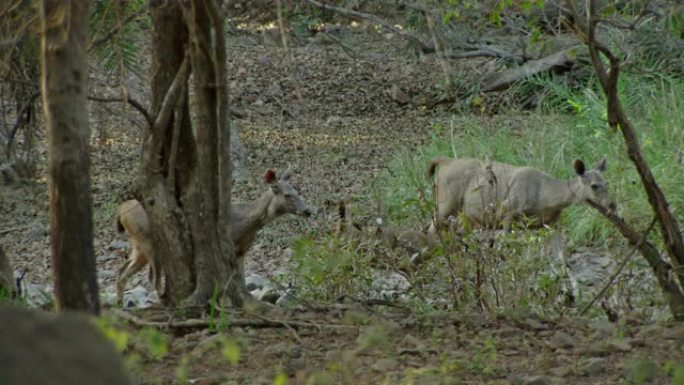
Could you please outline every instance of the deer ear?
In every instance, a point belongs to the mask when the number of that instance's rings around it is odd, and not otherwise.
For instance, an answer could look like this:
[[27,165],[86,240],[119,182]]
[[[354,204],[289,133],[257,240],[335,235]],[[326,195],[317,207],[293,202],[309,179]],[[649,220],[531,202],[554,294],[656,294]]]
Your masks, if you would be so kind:
[[607,161],[605,157],[597,163],[594,168],[598,171],[602,173],[606,171],[607,167],[606,162],[607,164]]
[[581,160],[577,159],[573,162],[573,167],[576,173],[576,174],[581,176],[585,174],[586,169],[584,164]]
[[265,173],[263,177],[263,178],[265,182],[270,184],[275,182],[276,180],[276,173],[272,169],[268,169]]

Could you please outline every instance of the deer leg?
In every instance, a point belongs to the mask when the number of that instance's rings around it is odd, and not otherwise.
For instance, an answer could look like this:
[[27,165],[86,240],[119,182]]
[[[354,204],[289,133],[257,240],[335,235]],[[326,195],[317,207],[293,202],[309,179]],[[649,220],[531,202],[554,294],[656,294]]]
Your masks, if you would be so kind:
[[162,273],[161,262],[158,257],[153,251],[149,244],[146,244],[141,247],[143,254],[150,263],[150,270],[148,275],[148,279],[153,283],[155,289],[160,297],[162,296],[162,289],[161,285],[162,281],[161,277]]
[[117,279],[117,299],[118,303],[122,303],[123,299],[123,292],[125,285],[126,281],[134,274],[140,271],[144,267],[147,262],[147,260],[143,254],[136,248],[134,247],[131,252],[129,259],[125,265],[120,269]]

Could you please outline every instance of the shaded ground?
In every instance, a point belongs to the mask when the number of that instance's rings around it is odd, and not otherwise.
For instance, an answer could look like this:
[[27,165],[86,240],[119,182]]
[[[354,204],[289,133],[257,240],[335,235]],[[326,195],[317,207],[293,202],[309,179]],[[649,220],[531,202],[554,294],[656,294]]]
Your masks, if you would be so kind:
[[[207,330],[184,330],[171,333],[171,352],[158,362],[143,354],[136,366],[142,383],[170,383],[184,375],[176,369],[187,367],[187,378],[196,384],[231,383],[270,384],[279,372],[285,373],[292,383],[305,384],[312,376],[329,384],[403,383],[427,384],[514,383],[542,384],[555,383],[613,384],[642,374],[653,376],[653,383],[669,383],[663,372],[675,363],[684,363],[684,329],[628,323],[619,329],[604,321],[568,320],[543,321],[529,316],[487,318],[481,315],[443,313],[420,316],[395,309],[333,310],[322,312],[309,311],[292,315],[299,321],[314,324],[300,327],[286,326],[269,328],[231,327],[217,337]],[[450,114],[437,108],[428,111],[420,101],[439,98],[441,76],[434,56],[417,58],[405,49],[402,40],[364,28],[344,28],[335,31],[344,48],[320,35],[299,42],[292,50],[294,63],[279,46],[276,32],[244,32],[228,37],[232,104],[247,115],[236,121],[249,157],[249,179],[234,186],[236,199],[253,199],[264,190],[259,178],[267,167],[283,170],[290,164],[297,170],[294,179],[305,199],[320,209],[326,199],[348,198],[363,206],[369,218],[378,211],[368,189],[378,175],[399,152],[412,151],[428,140],[432,124],[448,125]],[[139,158],[138,135],[143,123],[136,112],[113,105],[92,105],[94,132],[106,132],[107,140],[93,142],[96,245],[100,281],[104,300],[111,300],[116,270],[122,264],[126,249],[113,228],[115,207],[131,190]],[[46,184],[42,178],[33,187],[0,188],[1,241],[18,271],[28,270],[24,284],[50,287],[50,270]],[[284,218],[262,232],[246,259],[247,271],[271,277],[287,267],[288,248],[301,233],[323,229],[328,225],[323,214],[311,220]],[[514,128],[525,123],[519,117],[482,118],[483,124]],[[226,340],[237,344],[241,359],[233,366],[224,355]],[[478,76],[482,63],[475,60],[460,63],[463,72]],[[145,86],[131,81],[135,96],[147,101]],[[414,101],[403,105],[396,101],[397,87]],[[128,283],[147,285],[142,274]]]

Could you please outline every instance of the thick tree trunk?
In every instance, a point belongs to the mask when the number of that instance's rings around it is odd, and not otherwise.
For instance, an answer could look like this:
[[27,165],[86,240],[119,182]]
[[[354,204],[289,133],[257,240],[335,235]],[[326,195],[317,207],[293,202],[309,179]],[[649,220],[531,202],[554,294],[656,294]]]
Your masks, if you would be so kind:
[[[150,6],[153,27],[152,42],[152,112],[155,122],[151,132],[147,132],[144,141],[142,172],[144,178],[142,191],[144,207],[149,216],[156,253],[156,262],[163,272],[165,288],[162,300],[168,304],[177,304],[191,294],[194,287],[193,250],[183,209],[186,192],[195,168],[195,149],[187,99],[187,70],[179,74],[184,61],[188,36],[180,6],[176,1],[168,3],[152,0]],[[175,90],[170,91],[176,79]],[[167,97],[167,93],[174,94]]]
[[223,21],[218,15],[218,6],[211,0],[206,1],[198,0],[190,3],[184,10],[190,34],[190,55],[193,71],[197,144],[198,166],[195,173],[196,181],[193,193],[196,214],[189,218],[195,253],[195,265],[197,272],[197,285],[189,303],[205,303],[215,292],[225,301],[235,306],[242,306],[244,282],[230,239],[230,203],[231,183],[229,130],[227,118],[227,97],[225,81],[225,46],[223,34]]
[[51,239],[55,284],[56,306],[58,310],[76,310],[99,314],[99,302],[93,244],[92,198],[90,190],[90,132],[87,117],[87,78],[86,46],[90,0],[73,0],[69,2],[58,0],[44,0],[42,12],[42,52],[43,56],[42,87],[44,112],[48,135],[48,167],[51,219]]
[[[230,133],[227,117],[227,95],[225,83],[225,45],[223,35],[223,24],[218,5],[212,1],[184,2],[163,2],[152,0],[150,4],[154,29],[153,34],[153,106],[154,126],[145,138],[143,158],[143,204],[149,216],[158,264],[164,273],[165,285],[163,299],[166,304],[206,304],[214,293],[218,293],[223,303],[240,306],[247,292],[230,237],[230,206],[231,184]],[[191,127],[188,103],[188,69],[191,65],[193,75],[193,113],[195,129]]]

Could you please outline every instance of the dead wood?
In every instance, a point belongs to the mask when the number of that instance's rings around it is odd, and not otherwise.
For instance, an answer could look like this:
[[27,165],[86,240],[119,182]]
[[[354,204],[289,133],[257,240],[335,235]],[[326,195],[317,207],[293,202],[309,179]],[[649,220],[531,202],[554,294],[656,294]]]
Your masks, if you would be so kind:
[[[251,318],[235,318],[228,316],[228,324],[232,327],[274,328],[302,329],[303,328],[328,329],[346,329],[356,327],[352,325],[334,324],[326,323],[322,324],[295,320],[291,319],[273,319],[262,316]],[[213,327],[218,323],[218,319],[191,319],[165,322],[145,320],[125,311],[117,309],[111,309],[110,312],[136,326],[143,327],[152,327],[160,329],[201,329]]]
[[488,75],[481,81],[481,90],[486,92],[489,91],[497,91],[506,88],[516,82],[537,74],[543,73],[551,70],[562,69],[566,69],[573,65],[575,61],[570,53],[579,49],[578,45],[562,50],[537,60],[530,61],[519,67],[514,68],[501,72]]
[[420,48],[423,53],[435,53],[435,47],[429,44],[424,42],[417,37],[410,33],[406,32],[394,27],[389,23],[374,15],[346,9],[326,4],[320,3],[314,0],[304,0],[311,4],[322,9],[332,11],[341,14],[345,16],[354,17],[370,21],[402,37],[415,43]]

